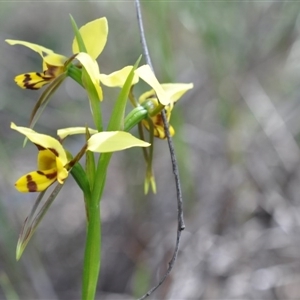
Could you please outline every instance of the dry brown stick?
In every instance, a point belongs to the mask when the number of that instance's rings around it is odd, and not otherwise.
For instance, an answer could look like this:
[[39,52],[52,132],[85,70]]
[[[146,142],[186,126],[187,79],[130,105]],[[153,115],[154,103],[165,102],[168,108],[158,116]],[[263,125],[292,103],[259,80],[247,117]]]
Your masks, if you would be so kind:
[[[178,223],[176,241],[175,247],[172,258],[169,263],[168,269],[164,275],[156,285],[140,298],[138,300],[144,299],[153,293],[165,280],[172,270],[174,266],[178,253],[179,249],[179,245],[181,236],[181,232],[185,229],[183,214],[183,206],[181,186],[177,161],[176,157],[173,143],[172,139],[170,135],[169,126],[166,116],[165,110],[162,110],[162,119],[164,124],[164,128],[168,143],[172,165],[175,182],[176,188],[177,199],[178,219]],[[135,0],[136,9],[142,47],[146,62],[151,68],[154,73],[153,67],[149,53],[145,36],[140,5],[140,0]]]

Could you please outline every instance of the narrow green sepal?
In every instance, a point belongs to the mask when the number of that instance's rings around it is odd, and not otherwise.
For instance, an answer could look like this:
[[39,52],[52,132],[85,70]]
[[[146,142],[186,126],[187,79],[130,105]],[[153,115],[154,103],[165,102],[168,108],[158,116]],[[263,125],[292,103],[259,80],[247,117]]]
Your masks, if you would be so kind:
[[108,127],[108,131],[120,130],[123,129],[124,125],[124,119],[125,109],[128,97],[131,87],[132,81],[134,76],[134,72],[139,64],[140,60],[141,60],[141,56],[140,56],[134,65],[126,80],[124,85],[121,90],[114,106],[110,121],[109,122]]
[[76,23],[74,19],[70,13],[70,15],[71,23],[73,28],[74,34],[76,38],[80,52],[84,52],[87,53],[87,51],[83,40]]
[[26,247],[38,226],[41,221],[45,215],[47,211],[53,202],[63,186],[62,184],[58,183],[57,184],[57,185],[49,196],[45,203],[41,208],[38,213],[34,216],[36,210],[42,199],[45,194],[45,192],[40,193],[29,215],[25,220],[21,233],[18,240],[16,251],[16,258],[18,261],[21,257]]

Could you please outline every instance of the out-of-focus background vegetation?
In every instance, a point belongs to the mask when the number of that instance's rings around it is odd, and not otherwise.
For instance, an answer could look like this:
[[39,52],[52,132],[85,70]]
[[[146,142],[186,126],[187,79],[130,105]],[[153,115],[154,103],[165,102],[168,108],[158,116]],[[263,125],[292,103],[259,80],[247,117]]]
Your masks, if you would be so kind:
[[[300,125],[300,3],[296,1],[200,1],[142,1],[146,34],[156,73],[161,82],[193,82],[194,86],[176,106],[172,119],[176,132],[175,141],[182,181],[186,227],[182,237],[181,248],[174,272],[151,299],[300,299],[300,153],[299,149]],[[107,16],[110,30],[108,42],[98,61],[102,72],[108,73],[135,62],[141,52],[134,1],[80,1],[74,2],[13,1],[0,3],[0,138],[0,299],[79,299],[85,236],[85,215],[81,192],[70,177],[62,191],[48,212],[19,262],[15,262],[15,247],[22,224],[37,195],[18,193],[13,186],[16,178],[36,168],[36,148],[29,144],[22,150],[23,136],[9,129],[11,121],[26,127],[32,109],[42,91],[22,91],[12,80],[19,73],[41,70],[41,60],[37,54],[21,46],[9,46],[4,39],[20,39],[43,45],[67,56],[71,55],[71,44],[73,37],[69,14],[73,15],[79,26],[101,16]],[[168,149],[165,141],[156,141],[154,166],[158,191],[157,195],[143,196],[143,178],[145,170],[141,150],[135,149],[114,154],[110,167],[104,196],[102,201],[103,245],[102,266],[98,291],[99,299],[130,299],[140,296],[158,280],[165,270],[174,247],[176,230],[176,207],[175,190]],[[91,124],[88,104],[85,93],[70,80],[66,80],[41,117],[35,130],[54,135],[57,128]],[[107,121],[117,92],[105,89],[106,97],[103,104]],[[74,151],[80,147],[81,139],[68,139],[67,147]]]

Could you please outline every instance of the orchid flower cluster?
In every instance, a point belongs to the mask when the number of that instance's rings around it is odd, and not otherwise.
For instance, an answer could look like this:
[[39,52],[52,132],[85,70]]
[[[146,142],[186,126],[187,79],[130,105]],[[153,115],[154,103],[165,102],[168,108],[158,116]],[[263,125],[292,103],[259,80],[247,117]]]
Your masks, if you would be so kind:
[[[22,45],[38,53],[42,59],[42,71],[25,73],[16,76],[15,81],[18,86],[24,89],[38,90],[46,86],[35,106],[30,117],[29,127],[18,126],[11,122],[11,128],[22,134],[38,148],[37,162],[37,169],[26,174],[16,181],[15,186],[19,192],[39,192],[36,202],[30,214],[26,220],[17,245],[17,259],[19,259],[36,228],[68,177],[70,173],[82,191],[84,196],[87,219],[87,239],[85,251],[83,282],[83,299],[93,299],[100,267],[100,221],[99,204],[104,188],[107,168],[113,152],[133,147],[142,147],[147,167],[144,185],[145,193],[149,191],[149,185],[156,193],[156,185],[152,169],[152,165],[154,137],[166,139],[161,113],[164,109],[169,122],[174,105],[194,84],[176,83],[160,84],[149,65],[138,66],[140,58],[135,64],[107,74],[102,74],[96,60],[103,50],[107,41],[108,31],[107,19],[103,17],[92,21],[79,28],[71,16],[71,21],[75,36],[72,45],[72,54],[68,56],[61,55],[48,48],[32,43],[24,41],[7,39],[6,42],[11,45]],[[88,128],[84,123],[62,129],[57,129],[57,138],[36,132],[33,128],[49,101],[59,87],[68,78],[73,79],[86,91],[95,128]],[[120,88],[120,93],[116,100],[106,130],[102,121],[102,102],[105,97],[102,89],[102,85],[113,88]],[[81,134],[85,136],[85,141],[78,153],[73,154],[63,147],[64,140],[73,134]],[[134,87],[138,84],[141,79],[149,85],[150,89],[137,97],[134,93]],[[47,189],[56,183],[55,187],[41,209],[37,213],[37,208]],[[134,136],[128,132],[135,126],[139,127],[140,139]],[[132,108],[131,112],[125,116],[125,110],[128,98],[131,102]],[[170,135],[174,135],[174,128],[169,124]],[[149,138],[145,139],[144,128],[149,132]],[[79,161],[85,155],[85,166]],[[97,161],[93,153],[101,153]]]

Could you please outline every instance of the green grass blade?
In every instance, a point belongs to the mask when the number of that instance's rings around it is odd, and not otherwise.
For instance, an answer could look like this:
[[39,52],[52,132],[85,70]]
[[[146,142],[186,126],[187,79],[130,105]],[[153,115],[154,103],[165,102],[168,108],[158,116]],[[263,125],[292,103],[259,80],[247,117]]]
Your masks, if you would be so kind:
[[141,59],[141,55],[133,67],[127,78],[123,87],[121,90],[116,102],[114,106],[110,121],[109,122],[107,130],[110,131],[119,130],[123,129],[124,125],[124,117],[126,105],[132,82],[134,76],[134,72],[139,64],[139,63]]
[[74,19],[70,13],[70,15],[71,23],[73,28],[74,34],[78,44],[78,49],[79,47],[80,52],[84,52],[87,53],[87,51],[83,40],[76,23]]

